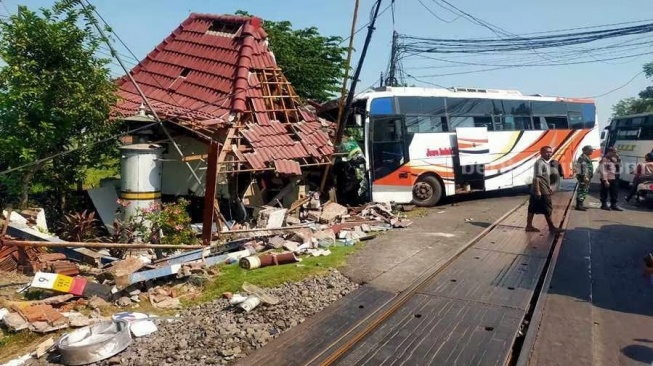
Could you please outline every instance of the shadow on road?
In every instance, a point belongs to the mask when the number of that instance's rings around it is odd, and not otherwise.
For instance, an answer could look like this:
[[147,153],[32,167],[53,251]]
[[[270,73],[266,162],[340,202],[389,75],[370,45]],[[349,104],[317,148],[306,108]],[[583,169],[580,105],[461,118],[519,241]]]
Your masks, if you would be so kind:
[[518,187],[509,189],[493,191],[483,192],[476,192],[465,194],[461,194],[456,196],[452,196],[444,197],[436,207],[449,205],[453,205],[464,202],[475,200],[487,199],[492,198],[509,197],[513,197],[523,195],[527,195],[529,188],[524,186],[525,187]]
[[653,348],[647,346],[639,345],[630,345],[621,349],[621,352],[627,357],[633,360],[640,362],[650,364],[653,360]]
[[582,227],[568,230],[565,235],[555,269],[550,288],[549,293],[567,296],[590,302],[595,306],[614,311],[649,316],[653,316],[653,289],[648,279],[643,276],[643,257],[653,250],[653,228],[618,224],[605,224],[600,230]]
[[480,222],[470,221],[472,222],[467,222],[471,225],[483,228],[487,228],[491,226],[492,224],[493,223],[484,222]]

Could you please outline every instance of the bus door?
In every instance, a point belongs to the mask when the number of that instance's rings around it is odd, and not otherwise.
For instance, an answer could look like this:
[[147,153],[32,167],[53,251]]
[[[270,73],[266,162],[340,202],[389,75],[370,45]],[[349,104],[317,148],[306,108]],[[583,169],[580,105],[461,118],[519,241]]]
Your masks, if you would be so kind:
[[378,202],[410,202],[412,198],[412,188],[414,181],[407,164],[408,160],[408,147],[405,120],[403,116],[386,116],[371,117],[370,130],[370,173],[372,184],[372,200]]
[[462,191],[472,190],[473,191],[485,189],[485,165],[491,160],[487,127],[460,127],[455,129],[456,133],[456,153],[457,151],[456,182]]

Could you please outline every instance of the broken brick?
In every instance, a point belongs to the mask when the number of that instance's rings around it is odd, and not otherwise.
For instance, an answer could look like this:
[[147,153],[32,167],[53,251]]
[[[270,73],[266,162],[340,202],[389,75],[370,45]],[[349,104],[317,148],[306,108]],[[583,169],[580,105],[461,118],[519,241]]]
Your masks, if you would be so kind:
[[38,322],[41,321],[46,322],[49,324],[55,324],[59,320],[64,318],[63,315],[53,308],[52,306],[44,304],[39,304],[19,309],[19,313],[30,323]]

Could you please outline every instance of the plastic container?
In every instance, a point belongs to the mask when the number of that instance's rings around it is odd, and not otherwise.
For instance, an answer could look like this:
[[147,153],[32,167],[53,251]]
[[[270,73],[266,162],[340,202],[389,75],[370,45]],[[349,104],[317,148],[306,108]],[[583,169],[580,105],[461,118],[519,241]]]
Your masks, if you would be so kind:
[[245,301],[239,304],[240,307],[246,312],[248,312],[252,310],[258,306],[261,302],[259,298],[255,296],[249,296]]

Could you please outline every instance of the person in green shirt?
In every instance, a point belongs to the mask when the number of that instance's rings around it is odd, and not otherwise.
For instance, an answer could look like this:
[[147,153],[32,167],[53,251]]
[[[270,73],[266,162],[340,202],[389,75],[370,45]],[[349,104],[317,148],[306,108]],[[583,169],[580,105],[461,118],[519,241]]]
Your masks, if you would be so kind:
[[584,202],[589,192],[590,182],[592,178],[594,170],[592,161],[590,157],[594,149],[591,145],[583,146],[582,153],[577,160],[576,165],[576,176],[579,185],[576,197],[576,210],[583,211],[587,210],[584,205]]

